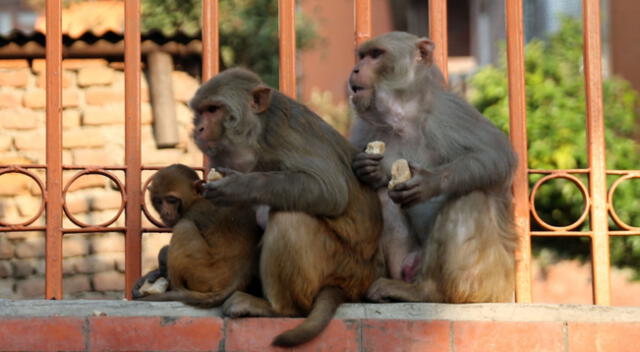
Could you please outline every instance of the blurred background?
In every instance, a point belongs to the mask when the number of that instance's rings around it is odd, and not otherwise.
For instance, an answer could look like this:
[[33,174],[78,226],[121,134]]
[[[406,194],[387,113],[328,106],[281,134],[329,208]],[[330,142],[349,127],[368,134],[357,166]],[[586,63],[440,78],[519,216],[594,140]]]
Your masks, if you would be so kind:
[[[63,0],[63,161],[65,165],[122,165],[124,156],[124,95],[123,52],[124,2],[119,0]],[[524,0],[529,167],[533,169],[586,169],[585,103],[582,64],[581,0]],[[186,105],[201,78],[200,0],[142,0],[142,161],[144,166],[160,166],[178,162],[200,167],[203,158],[189,138],[192,117]],[[44,105],[45,0],[0,0],[0,164],[44,164]],[[297,2],[298,97],[346,136],[351,123],[345,81],[355,60],[353,0],[301,0]],[[508,133],[507,81],[505,63],[505,24],[504,0],[454,0],[448,2],[449,61],[450,85]],[[604,96],[608,169],[640,169],[639,95],[640,83],[640,22],[636,18],[640,8],[638,0],[602,0]],[[257,71],[270,86],[278,87],[277,1],[267,0],[219,0],[221,57],[221,68],[242,65]],[[124,234],[114,233],[64,235],[64,297],[75,298],[121,298],[124,285]],[[591,303],[590,243],[587,238],[534,238],[533,302]],[[0,233],[0,298],[38,298],[44,293],[44,234],[37,231]],[[124,225],[124,217],[119,211],[122,201],[117,182],[100,175],[85,175],[73,180],[74,172],[65,171],[67,217],[64,227],[78,227],[77,223],[100,224],[113,220],[116,225]],[[611,237],[612,279],[613,305],[640,305],[640,237]],[[42,201],[41,189],[35,179],[19,174],[0,174],[0,221],[5,224],[21,223],[37,216],[35,224],[42,224],[45,218],[39,212]],[[534,201],[541,220],[560,227],[576,222],[584,210],[584,201],[576,184],[562,178],[544,183]],[[373,36],[398,29],[426,36],[428,31],[428,2],[424,0],[373,0]],[[614,211],[628,225],[640,227],[640,179],[624,180],[614,192]],[[143,235],[143,272],[154,267],[157,250],[168,241],[168,233]],[[124,180],[123,173],[114,172],[115,177]],[[588,220],[577,228],[588,228]],[[542,229],[532,220],[533,229]]]

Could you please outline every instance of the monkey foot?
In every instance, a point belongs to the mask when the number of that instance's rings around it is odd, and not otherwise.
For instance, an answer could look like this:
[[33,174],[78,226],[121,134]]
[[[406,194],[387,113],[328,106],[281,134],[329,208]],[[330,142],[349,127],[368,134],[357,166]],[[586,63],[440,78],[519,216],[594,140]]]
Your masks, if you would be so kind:
[[240,291],[236,291],[222,304],[222,311],[224,315],[232,318],[252,316],[274,316],[273,312],[268,301],[265,300]]
[[384,278],[380,278],[375,281],[369,288],[366,297],[371,301],[380,303],[389,302],[390,300],[389,290],[389,286],[393,284],[394,280]]

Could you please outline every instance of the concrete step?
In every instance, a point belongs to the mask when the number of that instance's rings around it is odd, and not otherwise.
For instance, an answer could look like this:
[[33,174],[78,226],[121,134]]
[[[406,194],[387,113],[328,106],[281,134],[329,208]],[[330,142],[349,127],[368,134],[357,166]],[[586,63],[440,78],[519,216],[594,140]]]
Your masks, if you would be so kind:
[[[640,351],[640,307],[609,307],[585,305],[523,304],[467,304],[463,305],[390,303],[386,304],[343,304],[328,328],[316,339],[294,350],[305,351],[536,351],[607,351]],[[277,334],[300,323],[300,318],[256,318],[228,319],[222,318],[218,309],[205,310],[192,308],[176,302],[145,302],[81,300],[49,301],[43,300],[0,300],[0,350],[5,351],[210,351],[261,351],[280,350],[269,345]]]

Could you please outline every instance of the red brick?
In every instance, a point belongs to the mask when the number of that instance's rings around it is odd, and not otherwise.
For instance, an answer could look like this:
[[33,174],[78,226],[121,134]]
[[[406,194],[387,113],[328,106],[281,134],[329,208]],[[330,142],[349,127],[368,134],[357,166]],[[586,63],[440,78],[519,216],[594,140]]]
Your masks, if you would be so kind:
[[113,69],[105,66],[97,66],[95,67],[89,67],[81,68],[78,72],[78,85],[82,87],[90,86],[95,85],[108,85],[113,82],[114,74]]
[[[62,84],[62,88],[65,89],[74,86],[76,81],[76,75],[74,71],[64,70],[63,73]],[[46,84],[46,68],[36,76],[36,87],[41,88],[45,88]]]
[[400,352],[407,351],[450,351],[450,333],[451,323],[447,321],[392,320],[364,320],[362,330],[363,350],[369,352],[373,352],[377,351],[386,352],[396,351]]
[[0,318],[0,344],[2,351],[58,351],[62,350],[67,351],[80,351],[85,350],[84,333],[83,334],[84,319],[80,317],[38,317],[36,318]]
[[0,176],[0,196],[10,196],[27,193],[30,181],[30,178],[24,175],[15,173],[6,173]]
[[[230,352],[235,351],[286,351],[290,349],[278,348],[271,345],[272,340],[279,334],[300,324],[303,319],[283,318],[241,318],[226,320],[226,339],[225,350]],[[358,351],[358,323],[340,320],[332,320],[328,327],[316,338],[296,349],[296,351]]]
[[0,86],[25,87],[27,85],[30,74],[30,70],[27,68],[10,69],[6,69],[0,68]]
[[24,298],[41,298],[44,296],[45,288],[45,281],[44,277],[33,277],[28,279],[24,280],[17,281],[16,286],[17,296]]
[[115,103],[119,103],[124,101],[124,92],[121,90],[116,90],[111,88],[101,87],[92,87],[86,90],[85,97],[86,103],[90,105],[101,105]]
[[3,237],[0,237],[0,259],[9,259],[13,258],[14,254],[14,251],[15,247],[12,242],[11,242],[7,239]]
[[1,60],[0,61],[0,68],[28,68],[29,66],[27,60],[23,59],[3,59]]
[[[0,91],[0,108],[14,108],[22,106],[22,92],[16,90],[12,91],[8,90],[6,91]],[[6,112],[2,112],[3,115]]]
[[102,147],[105,143],[104,137],[99,130],[79,129],[74,129],[63,132],[63,148],[68,149],[82,147]]
[[35,131],[18,135],[15,138],[14,142],[17,149],[22,151],[31,150],[43,150],[45,146],[46,139],[45,138],[45,134],[43,130],[37,130]]
[[33,90],[29,90],[25,92],[23,99],[23,103],[25,107],[32,109],[40,109],[45,108],[46,102],[46,93],[44,89],[35,89]]
[[31,110],[22,108],[14,109],[3,110],[0,114],[0,121],[3,128],[6,129],[25,130],[34,129],[38,127],[38,122],[40,114]]
[[585,352],[633,352],[638,351],[640,344],[640,322],[611,322],[607,323],[573,322],[569,322],[568,327],[568,352],[576,351]]
[[101,272],[94,275],[93,280],[93,286],[96,291],[118,291],[124,289],[124,274],[118,272],[114,270],[114,271]]
[[89,321],[89,344],[88,349],[94,351],[213,351],[218,350],[222,339],[222,330],[223,322],[221,318],[209,317],[198,318],[192,317],[173,318],[149,317],[91,317]]
[[108,104],[110,105],[98,106],[87,106],[84,111],[83,119],[82,120],[84,125],[99,125],[120,124],[124,124],[124,104]]
[[107,66],[108,64],[107,60],[103,59],[66,59],[61,63],[64,69],[76,70],[87,67],[100,67]]
[[84,275],[74,275],[63,279],[63,291],[66,295],[66,293],[73,293],[91,291],[90,281],[88,276]]
[[478,352],[484,351],[491,352],[534,351],[546,352],[564,351],[563,322],[509,322],[487,321],[462,321],[453,323],[454,335],[454,351],[459,352],[473,351]]

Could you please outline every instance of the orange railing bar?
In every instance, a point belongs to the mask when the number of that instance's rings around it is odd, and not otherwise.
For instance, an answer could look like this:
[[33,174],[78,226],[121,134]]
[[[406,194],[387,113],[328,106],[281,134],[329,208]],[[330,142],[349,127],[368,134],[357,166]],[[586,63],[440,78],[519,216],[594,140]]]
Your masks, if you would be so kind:
[[296,95],[296,46],[295,23],[295,0],[278,0],[279,42],[279,90],[283,93],[295,99]]
[[203,45],[202,60],[202,82],[206,81],[219,72],[219,27],[218,0],[202,0],[202,41]]
[[126,204],[125,261],[125,296],[131,300],[131,289],[141,273],[141,206],[142,202],[141,181],[141,112],[140,103],[141,99],[140,88],[141,53],[140,34],[140,0],[125,0],[125,130]]
[[436,48],[434,54],[434,62],[441,70],[446,82],[448,79],[448,41],[447,8],[447,4],[446,0],[429,0],[429,38],[435,42]]
[[505,0],[506,16],[509,94],[510,130],[510,139],[515,151],[518,155],[518,163],[513,182],[514,204],[515,221],[519,235],[519,243],[516,255],[516,302],[528,303],[532,301],[531,290],[531,253],[530,216],[528,202],[528,173],[525,83],[523,14],[522,0]]
[[[202,41],[203,45],[202,60],[202,82],[205,82],[215,75],[219,72],[219,11],[218,0],[202,0]],[[207,171],[209,168],[209,162],[207,157],[203,153],[203,168]]]
[[602,64],[601,55],[600,2],[596,0],[583,0],[583,15],[584,61],[588,139],[589,184],[591,200],[591,229],[593,233],[592,237],[593,289],[595,304],[610,305],[609,248],[607,204],[607,188],[606,175],[604,125],[602,91]]
[[372,34],[371,15],[371,0],[355,0],[354,4],[355,30],[355,43],[356,47],[371,38]]
[[46,194],[42,195],[46,202],[46,240],[45,299],[62,299],[62,182],[62,83],[61,79],[62,73],[62,46],[61,23],[61,0],[47,0],[46,5],[46,147],[46,162],[47,166],[46,177]]

